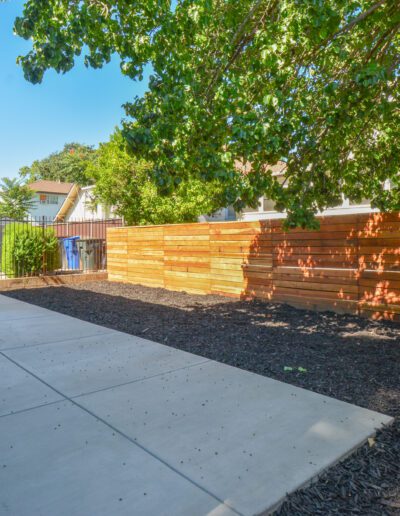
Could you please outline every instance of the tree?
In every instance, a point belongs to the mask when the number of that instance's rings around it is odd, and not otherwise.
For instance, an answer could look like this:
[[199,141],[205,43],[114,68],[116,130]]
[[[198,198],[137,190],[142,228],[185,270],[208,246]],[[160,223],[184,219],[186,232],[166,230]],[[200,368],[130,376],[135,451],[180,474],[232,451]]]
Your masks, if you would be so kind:
[[151,179],[152,166],[148,163],[129,155],[126,148],[126,142],[122,136],[121,131],[117,129],[108,142],[100,145],[96,159],[89,167],[88,171],[95,179],[94,197],[93,202],[100,202],[107,206],[114,206],[118,215],[124,217],[128,224],[137,225],[175,223],[196,221],[199,215],[213,212],[221,201],[218,197],[218,185],[205,184],[196,179],[181,183],[171,196],[160,196],[154,183]]
[[77,183],[82,186],[86,186],[92,183],[92,178],[88,177],[86,173],[87,166],[94,159],[96,152],[93,147],[76,143],[69,143],[64,145],[63,151],[56,152],[41,160],[34,161],[31,166],[22,167],[20,170],[20,176],[29,182],[43,179],[48,180]]
[[[84,50],[86,65],[97,68],[108,62],[115,52],[121,57],[121,71],[134,79],[141,79],[144,67],[150,62],[154,72],[149,81],[149,91],[124,107],[131,120],[126,121],[124,133],[132,152],[155,164],[155,178],[162,191],[171,192],[190,175],[205,182],[217,180],[225,187],[225,204],[234,203],[236,208],[255,204],[258,197],[264,194],[276,201],[277,209],[288,209],[288,225],[312,225],[314,212],[339,203],[342,193],[354,201],[366,196],[381,210],[400,209],[400,111],[399,107],[400,57],[400,12],[397,0],[283,0],[178,0],[174,2],[167,0],[81,0],[49,1],[27,0],[22,16],[15,23],[16,34],[33,41],[33,50],[19,59],[27,79],[35,83],[41,81],[48,67],[64,74],[74,66],[75,58]],[[269,168],[280,159],[287,161],[286,181],[280,185]],[[381,188],[386,179],[392,182],[391,192]],[[244,174],[238,162],[246,165]]]
[[3,178],[0,183],[0,217],[5,217],[20,220],[25,218],[28,214],[30,209],[34,207],[36,203],[34,199],[34,192],[24,185],[17,179]]

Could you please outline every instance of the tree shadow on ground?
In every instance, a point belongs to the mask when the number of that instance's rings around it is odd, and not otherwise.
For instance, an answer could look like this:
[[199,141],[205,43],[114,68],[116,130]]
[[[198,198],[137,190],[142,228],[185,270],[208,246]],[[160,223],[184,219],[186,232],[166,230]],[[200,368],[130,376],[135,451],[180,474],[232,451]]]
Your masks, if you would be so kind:
[[[139,286],[104,282],[95,282],[67,287],[56,287],[11,291],[9,296],[108,327],[143,337],[280,380],[362,406],[396,416],[400,416],[400,326],[389,322],[377,322],[348,315],[314,312],[296,309],[284,304],[240,301],[216,296],[198,296]],[[323,473],[315,483],[292,494],[277,511],[276,515],[322,514],[348,514],[395,515],[400,504],[399,477],[400,417],[393,425],[378,432],[373,448],[367,443],[346,459]],[[284,372],[284,366],[307,368],[307,372]]]
[[[377,322],[348,315],[340,315],[328,312],[320,313],[297,309],[284,304],[234,300],[216,296],[200,296],[139,286],[105,282],[92,282],[73,287],[55,287],[10,291],[7,295],[94,323],[142,337],[299,386],[352,403],[392,415],[400,415],[400,325],[388,322]],[[284,371],[285,367],[292,367],[293,371]],[[308,370],[300,373],[299,367]]]

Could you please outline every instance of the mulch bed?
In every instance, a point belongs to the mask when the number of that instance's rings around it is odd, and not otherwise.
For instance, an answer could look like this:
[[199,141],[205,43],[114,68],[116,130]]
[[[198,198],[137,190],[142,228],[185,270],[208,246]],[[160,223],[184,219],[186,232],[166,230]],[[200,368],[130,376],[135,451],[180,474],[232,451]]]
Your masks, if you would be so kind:
[[275,514],[281,515],[400,515],[400,325],[388,322],[377,322],[348,315],[339,315],[328,312],[319,313],[296,309],[284,304],[242,301],[216,296],[202,296],[103,281],[69,286],[10,291],[7,295],[91,322],[143,337],[286,382],[396,417],[395,424],[378,432],[374,443],[364,445],[355,453],[323,474],[315,483],[291,495]]

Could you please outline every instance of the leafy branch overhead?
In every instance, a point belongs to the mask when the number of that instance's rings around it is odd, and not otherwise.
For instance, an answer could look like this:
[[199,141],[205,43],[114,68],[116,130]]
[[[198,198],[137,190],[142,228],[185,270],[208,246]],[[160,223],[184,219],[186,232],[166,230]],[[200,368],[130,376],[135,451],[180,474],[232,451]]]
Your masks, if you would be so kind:
[[[154,177],[162,191],[171,192],[189,175],[206,182],[216,180],[224,187],[224,204],[234,203],[237,208],[254,204],[262,193],[275,200],[278,208],[289,210],[289,224],[310,225],[314,212],[339,203],[342,193],[354,201],[366,197],[383,210],[400,209],[400,135],[399,82],[400,60],[400,4],[394,0],[321,0],[309,1],[287,0],[179,0],[175,2],[164,0],[63,0],[28,0],[21,17],[15,23],[16,34],[33,41],[32,51],[19,59],[28,80],[39,83],[48,67],[64,73],[73,68],[76,57],[84,52],[86,66],[101,67],[116,53],[121,57],[121,72],[140,81],[145,66],[150,64],[153,70],[147,94],[126,104],[125,136],[133,153],[156,164]],[[281,185],[268,168],[280,159],[287,161],[286,181]],[[381,188],[386,179],[393,183],[390,191]],[[251,164],[246,173],[240,163]]]

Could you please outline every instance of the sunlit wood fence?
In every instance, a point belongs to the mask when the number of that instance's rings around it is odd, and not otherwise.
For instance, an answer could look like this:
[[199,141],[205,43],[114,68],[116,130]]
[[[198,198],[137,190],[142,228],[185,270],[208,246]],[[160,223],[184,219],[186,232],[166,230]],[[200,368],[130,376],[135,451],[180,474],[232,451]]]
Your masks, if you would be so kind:
[[360,314],[375,318],[400,319],[400,214],[352,215],[321,217],[319,231],[300,230],[283,231],[281,221],[233,222],[115,228],[107,228],[108,267],[109,279],[202,294],[219,294],[284,302],[300,307]]

